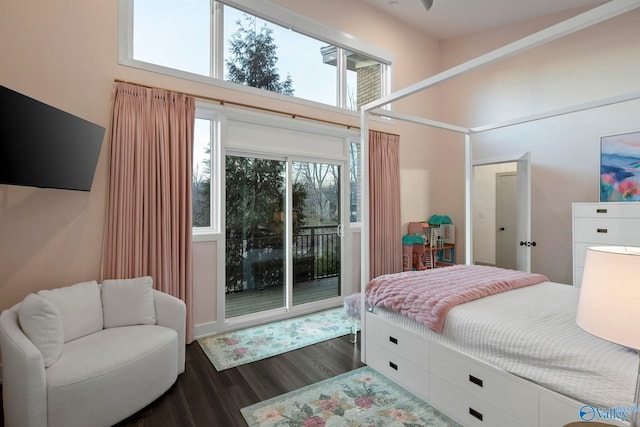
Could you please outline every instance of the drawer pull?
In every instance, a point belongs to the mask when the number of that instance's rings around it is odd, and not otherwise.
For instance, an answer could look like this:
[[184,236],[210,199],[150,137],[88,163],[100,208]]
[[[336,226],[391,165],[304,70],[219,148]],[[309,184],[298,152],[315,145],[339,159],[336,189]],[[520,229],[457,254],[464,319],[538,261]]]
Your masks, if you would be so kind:
[[389,362],[389,366],[393,369],[397,371],[398,369],[398,365],[392,362]]
[[390,336],[389,339],[390,342],[397,345],[398,343],[398,339],[394,337]]
[[469,381],[474,384],[480,387],[483,387],[483,380],[472,375],[469,375]]
[[605,213],[605,214],[607,213],[607,209],[605,208],[599,208],[595,211],[598,213]]
[[483,421],[483,414],[477,411],[470,407],[469,410],[469,414],[481,421]]
[[604,228],[598,228],[597,231],[597,233],[608,233],[608,229]]

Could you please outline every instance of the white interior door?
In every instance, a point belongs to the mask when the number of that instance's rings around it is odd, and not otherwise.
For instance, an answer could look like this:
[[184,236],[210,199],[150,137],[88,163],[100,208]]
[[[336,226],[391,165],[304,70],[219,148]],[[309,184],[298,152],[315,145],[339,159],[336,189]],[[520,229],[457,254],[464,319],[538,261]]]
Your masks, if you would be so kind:
[[517,160],[517,239],[518,243],[517,250],[517,269],[522,271],[531,272],[531,239],[531,193],[530,160],[530,153],[528,152]]
[[516,173],[511,172],[507,173],[498,173],[496,177],[496,237],[496,265],[502,268],[517,269],[517,248],[519,243],[517,239],[517,211],[516,207],[517,183],[517,177]]

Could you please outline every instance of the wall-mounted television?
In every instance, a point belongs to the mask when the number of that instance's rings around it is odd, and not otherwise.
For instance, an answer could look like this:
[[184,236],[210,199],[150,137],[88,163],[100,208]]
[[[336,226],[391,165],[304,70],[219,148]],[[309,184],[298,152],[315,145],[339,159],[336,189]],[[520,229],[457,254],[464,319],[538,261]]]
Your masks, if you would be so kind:
[[0,85],[0,184],[4,184],[73,190],[90,191],[104,135],[105,129],[95,124],[24,95]]

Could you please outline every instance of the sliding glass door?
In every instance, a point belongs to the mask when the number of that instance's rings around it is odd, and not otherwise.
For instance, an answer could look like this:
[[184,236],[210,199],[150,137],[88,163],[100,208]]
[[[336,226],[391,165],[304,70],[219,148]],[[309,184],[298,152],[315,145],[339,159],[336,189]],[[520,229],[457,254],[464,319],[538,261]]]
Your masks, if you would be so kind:
[[250,157],[226,156],[225,167],[226,171],[225,236],[226,318],[283,307],[286,303],[286,257],[284,212],[286,204],[286,161]]
[[225,159],[226,204],[225,217],[225,318],[241,316],[302,305],[340,296],[341,244],[341,164],[320,163],[287,159],[272,159],[239,155],[227,155]]
[[304,304],[340,296],[341,256],[341,217],[340,166],[336,164],[309,162],[292,162],[293,200],[293,247],[293,305]]

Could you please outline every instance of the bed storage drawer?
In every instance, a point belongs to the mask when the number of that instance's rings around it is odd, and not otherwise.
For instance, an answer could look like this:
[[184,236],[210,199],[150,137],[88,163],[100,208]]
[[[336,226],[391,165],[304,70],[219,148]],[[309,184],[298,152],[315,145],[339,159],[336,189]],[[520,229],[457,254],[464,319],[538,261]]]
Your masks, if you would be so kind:
[[398,384],[404,387],[424,400],[428,400],[429,384],[428,366],[426,363],[421,366],[411,362],[397,353],[388,350],[374,341],[368,341],[366,349],[367,353],[367,364]]
[[471,358],[467,358],[440,345],[431,345],[430,372],[448,382],[457,388],[494,406],[499,408],[506,413],[519,420],[525,420],[537,426],[538,412],[538,392],[531,386],[524,381],[520,382],[509,376],[505,373]]
[[[498,427],[530,427],[537,426],[537,421],[526,423],[516,419],[501,411],[496,407],[479,398],[459,389],[435,375],[431,374],[429,379],[430,383],[430,402],[433,406],[447,414],[451,414],[460,422],[464,425],[473,427],[477,426]],[[537,411],[537,401],[530,404]],[[507,406],[504,403],[501,407]]]
[[429,347],[427,341],[421,336],[408,330],[396,326],[372,313],[367,313],[367,340],[374,341],[383,348],[387,350],[401,355],[409,361],[419,366],[428,367]]
[[[540,427],[549,426],[563,426],[572,422],[584,422],[588,427],[588,423],[580,417],[581,410],[586,405],[564,396],[554,393],[544,393],[540,395]],[[603,422],[608,425],[617,426],[630,426],[619,419],[611,418],[602,419],[596,416],[588,421],[599,422]],[[586,418],[589,419],[588,415]]]

